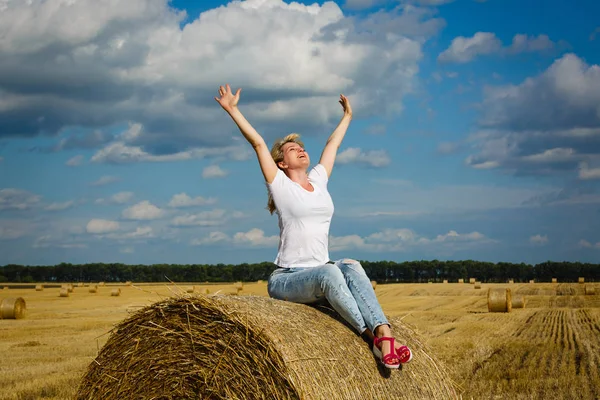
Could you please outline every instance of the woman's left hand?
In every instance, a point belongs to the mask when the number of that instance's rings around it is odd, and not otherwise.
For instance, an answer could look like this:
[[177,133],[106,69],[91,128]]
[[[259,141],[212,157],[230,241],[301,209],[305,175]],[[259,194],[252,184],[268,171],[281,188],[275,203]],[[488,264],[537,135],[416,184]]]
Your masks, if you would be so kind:
[[344,115],[352,116],[352,109],[348,98],[342,94],[341,93],[339,102],[342,106],[344,111]]

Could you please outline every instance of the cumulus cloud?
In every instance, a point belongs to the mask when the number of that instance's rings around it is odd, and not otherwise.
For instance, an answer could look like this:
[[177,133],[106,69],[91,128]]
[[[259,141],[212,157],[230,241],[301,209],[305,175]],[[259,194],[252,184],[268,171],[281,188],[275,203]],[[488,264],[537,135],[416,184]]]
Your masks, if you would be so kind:
[[226,210],[222,209],[213,209],[215,210],[206,211],[194,214],[187,214],[174,217],[171,221],[172,226],[182,227],[201,226],[215,226],[224,224],[229,216]]
[[597,178],[596,166],[600,159],[600,66],[587,64],[574,54],[567,54],[556,60],[547,70],[537,76],[525,79],[521,84],[485,88],[482,106],[483,113],[479,122],[481,129],[469,137],[465,144],[470,147],[472,153],[465,160],[466,164],[476,168],[497,168],[507,170],[516,174],[543,175],[566,173],[575,176],[575,171],[579,168],[578,177],[583,180]]
[[84,156],[82,155],[79,155],[75,156],[66,161],[65,165],[70,166],[78,166],[82,164],[84,159]]
[[97,180],[91,183],[92,186],[102,186],[119,181],[119,178],[114,176],[102,176]]
[[534,235],[529,238],[529,242],[536,245],[543,245],[548,243],[548,240],[547,235],[543,235],[538,234]]
[[584,239],[581,239],[578,244],[580,248],[591,248],[600,249],[600,242],[593,244],[588,241]]
[[339,153],[336,158],[336,162],[340,164],[365,164],[372,167],[384,167],[390,164],[390,158],[385,150],[372,150],[364,151],[359,148],[354,148],[350,147]]
[[151,220],[161,218],[165,214],[164,210],[163,210],[149,202],[147,199],[125,209],[122,213],[122,217],[126,219],[137,220]]
[[438,57],[438,62],[449,63],[465,63],[471,61],[478,56],[490,54],[515,54],[527,52],[533,52],[546,51],[554,48],[555,44],[551,41],[547,35],[538,35],[537,37],[520,34],[514,35],[511,46],[503,47],[502,43],[493,32],[477,32],[471,37],[460,36],[453,39],[449,48],[443,51]]
[[215,198],[205,198],[201,196],[198,196],[194,198],[191,197],[185,193],[181,193],[173,195],[173,196],[168,204],[169,207],[177,208],[186,207],[199,206],[208,205],[216,203],[217,199]]
[[75,205],[75,201],[70,200],[72,201],[68,201],[59,203],[52,203],[44,207],[44,210],[49,211],[60,211],[65,210],[74,206]]
[[21,210],[29,209],[37,205],[40,201],[41,197],[30,192],[23,190],[12,188],[7,188],[3,189],[0,189],[0,210],[6,209]]
[[202,173],[202,177],[206,179],[213,178],[219,178],[224,177],[228,175],[228,172],[222,169],[221,168],[220,166],[216,165],[212,165],[204,168]]
[[[341,91],[349,96],[365,118],[382,112],[395,113],[402,111],[403,96],[416,88],[423,42],[443,28],[444,22],[430,11],[411,6],[402,6],[360,18],[345,15],[335,2],[308,5],[280,0],[252,0],[233,2],[204,12],[195,20],[189,21],[166,1],[142,0],[43,0],[25,2],[9,1],[0,15],[0,124],[4,128],[0,134],[17,136],[58,135],[67,127],[76,127],[78,133],[60,139],[52,150],[97,148],[92,162],[147,162],[185,160],[196,157],[235,156],[228,148],[235,128],[212,99],[217,84],[236,78],[232,85],[244,88],[242,99],[246,116],[255,124],[263,126],[266,138],[281,134],[281,124],[294,131],[320,132],[317,128],[334,124],[342,113],[336,98]],[[134,125],[142,127],[137,135],[114,136],[105,132],[109,129]],[[371,89],[375,83],[382,89],[374,93]],[[420,0],[421,4],[441,2]]]
[[119,233],[110,233],[105,236],[110,239],[125,240],[141,239],[155,237],[152,227],[146,226],[144,227],[137,227],[134,231]]
[[21,228],[17,226],[10,226],[3,220],[1,225],[0,223],[0,240],[10,240],[19,238],[25,235],[25,231]]
[[431,248],[434,252],[441,249],[446,250],[461,250],[471,248],[480,245],[494,243],[495,241],[476,231],[468,233],[462,233],[452,230],[444,234],[440,234],[433,238],[429,238],[420,235],[410,229],[403,228],[401,229],[387,229],[362,237],[358,235],[337,236],[330,236],[330,251],[339,251],[359,249],[360,250],[378,252],[378,251],[401,252],[416,248]]
[[102,234],[116,231],[120,229],[119,222],[115,221],[100,219],[92,219],[87,223],[86,228],[86,232],[92,234]]
[[211,232],[207,237],[192,239],[189,244],[196,246],[201,246],[212,245],[222,243],[233,245],[237,247],[277,247],[279,240],[279,235],[265,236],[264,231],[260,229],[254,228],[246,232],[238,232],[231,236],[219,231]]
[[97,204],[124,204],[132,200],[134,196],[134,192],[125,191],[116,193],[109,198],[108,199],[100,198],[95,200],[96,205]]

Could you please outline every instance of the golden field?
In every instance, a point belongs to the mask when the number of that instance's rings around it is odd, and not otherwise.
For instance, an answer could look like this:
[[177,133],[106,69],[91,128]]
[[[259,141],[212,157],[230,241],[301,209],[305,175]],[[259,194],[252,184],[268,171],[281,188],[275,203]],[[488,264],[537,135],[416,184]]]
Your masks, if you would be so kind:
[[[595,285],[595,295],[584,295],[584,285],[559,283],[483,284],[480,290],[469,284],[448,283],[444,284],[399,284],[377,285],[376,292],[386,315],[399,317],[414,328],[445,366],[459,387],[463,399],[600,399],[600,284]],[[75,287],[69,297],[59,297],[60,288],[46,288],[42,291],[22,288],[0,289],[0,298],[23,297],[28,305],[25,319],[0,321],[0,399],[69,399],[74,396],[81,376],[108,338],[108,332],[115,325],[140,308],[170,296],[179,295],[195,285],[195,293],[237,293],[235,284],[196,284],[140,284],[98,287],[98,293],[88,293],[88,287]],[[489,313],[487,307],[487,288],[509,287],[513,294],[523,294],[526,298],[526,309],[513,309],[511,313]],[[266,283],[245,283],[239,295],[267,296]],[[110,296],[115,286],[121,288],[121,296]]]

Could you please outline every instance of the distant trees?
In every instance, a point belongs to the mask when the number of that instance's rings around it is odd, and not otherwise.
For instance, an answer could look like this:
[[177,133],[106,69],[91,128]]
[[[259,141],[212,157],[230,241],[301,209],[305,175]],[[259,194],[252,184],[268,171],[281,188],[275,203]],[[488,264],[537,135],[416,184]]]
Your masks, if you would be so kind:
[[[12,264],[0,266],[0,282],[19,282],[23,283],[40,282],[123,282],[127,281],[140,282],[223,282],[267,280],[272,271],[276,268],[272,262],[252,263],[245,263],[237,265],[225,264],[210,265],[206,264],[170,264],[136,265],[117,263],[98,263],[78,264],[62,263],[51,266],[28,266]],[[505,282],[512,278],[517,282],[526,282],[533,279],[539,282],[550,282],[552,278],[557,278],[559,282],[577,282],[579,277],[585,277],[586,281],[600,281],[600,264],[573,262],[557,262],[547,261],[536,265],[504,262],[494,263],[471,260],[453,261],[421,260],[398,263],[393,261],[360,261],[370,278],[381,283],[392,282],[414,283],[423,282],[441,282],[445,279],[455,283],[460,277],[466,280],[472,276],[483,282]]]

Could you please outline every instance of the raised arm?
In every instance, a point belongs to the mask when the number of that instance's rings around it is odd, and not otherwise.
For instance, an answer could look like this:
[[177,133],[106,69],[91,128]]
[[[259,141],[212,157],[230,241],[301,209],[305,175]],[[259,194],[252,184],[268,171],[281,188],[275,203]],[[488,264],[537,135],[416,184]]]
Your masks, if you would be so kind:
[[277,173],[278,169],[271,155],[268,147],[265,141],[246,119],[237,107],[241,91],[240,87],[234,95],[228,83],[225,87],[219,86],[219,93],[220,97],[215,97],[215,99],[234,121],[243,135],[255,150],[263,176],[268,183],[272,183]]
[[329,178],[331,174],[337,153],[338,150],[345,135],[352,118],[352,109],[348,98],[342,94],[339,101],[343,108],[344,114],[336,129],[331,134],[327,141],[321,156],[319,163],[325,167]]

